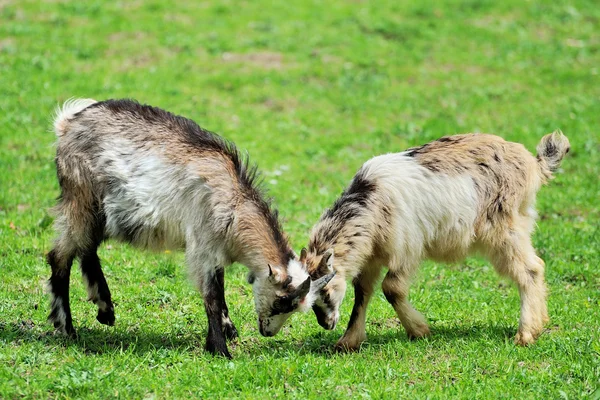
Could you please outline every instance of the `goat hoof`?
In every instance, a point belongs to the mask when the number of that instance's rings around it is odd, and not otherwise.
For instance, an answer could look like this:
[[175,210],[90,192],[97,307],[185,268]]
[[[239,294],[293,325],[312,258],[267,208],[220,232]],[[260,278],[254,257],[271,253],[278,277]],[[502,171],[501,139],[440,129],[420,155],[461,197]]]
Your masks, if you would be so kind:
[[407,335],[410,340],[415,340],[429,336],[430,336],[430,330],[428,325],[424,324],[412,328],[411,330],[407,330]]
[[65,328],[67,336],[72,339],[77,339],[78,336],[72,324],[67,324],[66,328]]
[[99,323],[110,326],[114,326],[115,320],[114,310],[110,309],[106,311],[99,310],[96,318]]
[[223,332],[227,340],[233,340],[239,337],[238,332],[235,326],[234,326],[232,322],[231,324],[227,324],[223,326]]
[[70,324],[64,325],[59,322],[54,322],[54,327],[58,333],[67,337],[71,339],[77,339],[78,336],[72,324]]
[[521,346],[527,346],[533,344],[535,341],[535,337],[529,332],[521,332],[519,331],[516,335],[514,341],[515,344]]
[[206,351],[210,353],[215,356],[222,356],[229,359],[233,359],[227,348],[227,347],[224,342],[222,344],[207,340],[205,347]]
[[358,351],[360,349],[361,345],[364,341],[365,340],[354,340],[356,341],[345,340],[342,338],[336,343],[335,348],[334,348],[336,352],[345,353]]
[[339,353],[349,353],[358,351],[360,349],[360,345],[361,344],[357,345],[350,346],[346,344],[339,344],[339,343],[335,345],[334,350]]

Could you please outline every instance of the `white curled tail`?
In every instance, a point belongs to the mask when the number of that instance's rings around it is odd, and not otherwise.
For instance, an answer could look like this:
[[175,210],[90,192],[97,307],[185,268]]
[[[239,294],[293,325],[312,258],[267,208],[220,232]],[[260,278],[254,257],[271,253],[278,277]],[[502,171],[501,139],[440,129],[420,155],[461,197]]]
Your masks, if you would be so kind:
[[58,106],[55,111],[54,123],[53,124],[56,135],[60,137],[66,132],[68,125],[68,120],[72,118],[76,114],[98,101],[91,99],[79,99],[71,98],[66,100],[62,106],[63,107]]

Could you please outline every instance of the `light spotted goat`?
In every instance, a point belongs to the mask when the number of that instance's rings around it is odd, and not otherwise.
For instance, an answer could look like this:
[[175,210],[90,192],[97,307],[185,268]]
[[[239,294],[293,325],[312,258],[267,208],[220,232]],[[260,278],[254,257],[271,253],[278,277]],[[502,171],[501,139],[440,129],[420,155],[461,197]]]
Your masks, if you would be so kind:
[[384,295],[394,308],[409,337],[416,338],[428,335],[430,331],[425,318],[408,303],[409,282],[422,260],[427,259],[454,263],[475,252],[483,254],[491,261],[499,274],[510,277],[517,284],[521,299],[521,316],[515,342],[521,346],[533,343],[548,320],[544,274],[544,262],[537,256],[530,239],[536,216],[534,206],[536,194],[542,184],[548,181],[569,149],[569,141],[562,133],[557,132],[543,137],[537,148],[537,158],[533,157],[522,145],[506,141],[494,135],[474,134],[450,136],[400,153],[378,156],[366,162],[354,177],[350,185],[330,209],[326,210],[312,231],[308,250],[302,249],[300,259],[314,280],[326,275],[333,269],[338,273],[331,282],[321,290],[313,309],[321,326],[333,330],[339,318],[339,308],[346,290],[346,279],[353,279],[355,301],[347,330],[336,346],[341,349],[357,349],[365,339],[365,312],[383,264],[389,269],[382,283]]
[[230,357],[225,340],[237,337],[237,330],[230,318],[224,295],[224,268],[236,260],[249,267],[260,331],[265,336],[275,335],[293,311],[310,309],[313,293],[325,285],[332,275],[313,283],[299,262],[280,226],[277,216],[257,186],[256,169],[250,168],[233,144],[201,128],[191,120],[129,100],[76,100],[67,102],[57,113],[54,126],[58,137],[56,163],[61,192],[56,211],[57,241],[46,258],[52,269],[49,287],[52,298],[50,319],[59,331],[75,337],[69,304],[69,275],[74,258],[79,258],[89,297],[99,308],[97,318],[100,323],[114,325],[115,318],[111,295],[97,255],[97,248],[105,239],[115,238],[146,249],[184,249],[190,274],[203,295],[208,324],[207,351]]

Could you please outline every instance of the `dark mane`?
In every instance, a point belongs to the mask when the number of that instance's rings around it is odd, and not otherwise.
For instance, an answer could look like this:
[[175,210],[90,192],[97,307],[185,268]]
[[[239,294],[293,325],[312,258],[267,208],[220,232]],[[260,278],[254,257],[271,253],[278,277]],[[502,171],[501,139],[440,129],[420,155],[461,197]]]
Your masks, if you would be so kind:
[[309,245],[309,249],[318,253],[324,252],[335,239],[344,226],[346,222],[362,214],[366,207],[371,196],[377,187],[375,183],[366,178],[363,170],[360,170],[356,175],[349,186],[334,203],[332,207],[326,210],[323,214],[320,220],[330,220],[329,229],[318,237],[313,238]]
[[234,143],[214,133],[204,129],[190,119],[176,115],[159,108],[141,104],[134,100],[125,99],[109,100],[97,103],[90,107],[102,106],[116,114],[127,113],[140,117],[152,124],[166,124],[172,126],[176,132],[180,133],[183,142],[197,149],[213,151],[224,155],[231,160],[244,195],[256,205],[269,227],[274,240],[278,247],[280,254],[285,255],[282,264],[286,264],[288,260],[294,256],[280,223],[277,209],[272,208],[272,199],[266,195],[261,177],[255,164],[251,164],[247,153],[241,154]]

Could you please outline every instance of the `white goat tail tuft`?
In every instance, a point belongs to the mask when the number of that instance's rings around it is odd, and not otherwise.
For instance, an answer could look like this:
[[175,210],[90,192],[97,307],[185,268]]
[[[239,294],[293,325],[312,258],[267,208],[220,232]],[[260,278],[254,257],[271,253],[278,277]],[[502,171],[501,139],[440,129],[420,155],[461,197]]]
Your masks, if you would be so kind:
[[76,114],[98,101],[91,99],[81,99],[71,98],[66,100],[62,106],[58,106],[55,111],[54,123],[53,124],[55,132],[57,136],[62,136],[66,131],[68,120],[72,118]]

